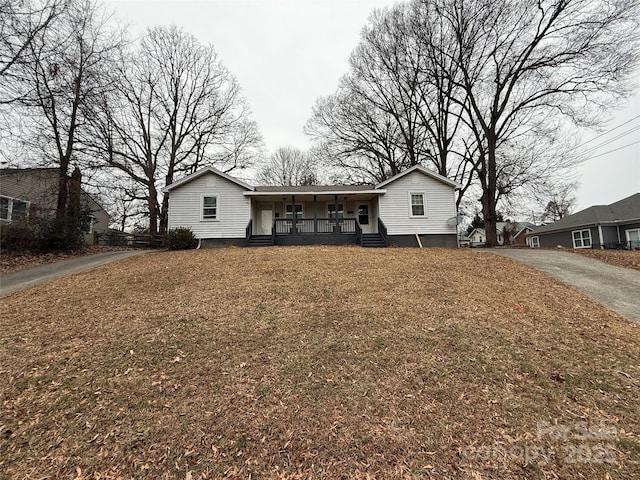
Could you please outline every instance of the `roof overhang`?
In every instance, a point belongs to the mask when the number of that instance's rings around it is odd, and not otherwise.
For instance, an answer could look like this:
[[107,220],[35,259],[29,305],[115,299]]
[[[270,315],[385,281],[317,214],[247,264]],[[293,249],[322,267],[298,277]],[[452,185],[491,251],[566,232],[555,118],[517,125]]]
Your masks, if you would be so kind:
[[212,167],[205,167],[171,184],[166,186],[160,190],[164,193],[167,193],[174,189],[179,187],[205,174],[210,173],[214,174],[240,186],[248,190],[254,190],[254,187],[232,176],[218,170]]
[[376,190],[388,184],[401,178],[406,175],[411,173],[417,171],[421,173],[445,184],[457,190],[461,189],[462,185],[447,178],[420,165],[414,165],[408,169],[376,185]]
[[337,190],[333,191],[329,190],[315,191],[300,191],[296,192],[286,191],[271,191],[267,192],[261,191],[248,191],[242,193],[246,196],[259,197],[265,196],[274,197],[308,196],[310,195],[325,196],[353,196],[367,194],[381,195],[386,193],[386,190],[382,189],[375,189],[373,190],[347,190],[349,191],[341,190]]

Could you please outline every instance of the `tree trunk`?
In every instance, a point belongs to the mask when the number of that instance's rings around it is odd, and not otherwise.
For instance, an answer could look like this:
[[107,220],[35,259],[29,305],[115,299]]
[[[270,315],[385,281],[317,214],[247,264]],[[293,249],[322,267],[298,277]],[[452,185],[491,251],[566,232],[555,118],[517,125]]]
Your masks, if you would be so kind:
[[68,166],[68,161],[62,158],[58,170],[58,189],[56,211],[56,221],[58,224],[63,223],[67,213],[68,191],[68,178],[67,174]]
[[487,139],[487,155],[488,159],[486,173],[486,186],[483,184],[483,195],[482,199],[483,215],[485,224],[486,246],[493,247],[497,245],[497,236],[496,225],[497,221],[496,208],[497,175],[496,156],[496,141],[494,132],[492,131],[486,133]]
[[158,225],[159,209],[157,197],[157,192],[155,186],[152,181],[148,188],[148,197],[149,221],[149,233],[154,237],[158,235]]

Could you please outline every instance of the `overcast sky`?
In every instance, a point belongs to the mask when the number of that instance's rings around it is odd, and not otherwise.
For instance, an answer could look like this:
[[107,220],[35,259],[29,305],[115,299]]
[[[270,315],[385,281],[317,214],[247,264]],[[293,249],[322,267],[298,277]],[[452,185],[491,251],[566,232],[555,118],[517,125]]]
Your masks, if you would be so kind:
[[[117,16],[129,23],[132,36],[142,35],[149,26],[175,24],[198,38],[201,42],[213,44],[227,68],[236,76],[252,109],[254,118],[258,123],[269,151],[289,145],[307,149],[309,142],[302,129],[311,114],[311,109],[318,97],[332,93],[337,86],[339,78],[347,71],[349,54],[358,42],[360,31],[373,9],[392,5],[397,2],[386,0],[196,0],[107,0],[107,6],[115,10]],[[613,113],[603,130],[610,133],[584,131],[583,140],[589,148],[599,146],[579,169],[580,188],[577,193],[577,210],[596,204],[608,204],[640,191],[640,142],[640,131],[640,86],[624,108]]]

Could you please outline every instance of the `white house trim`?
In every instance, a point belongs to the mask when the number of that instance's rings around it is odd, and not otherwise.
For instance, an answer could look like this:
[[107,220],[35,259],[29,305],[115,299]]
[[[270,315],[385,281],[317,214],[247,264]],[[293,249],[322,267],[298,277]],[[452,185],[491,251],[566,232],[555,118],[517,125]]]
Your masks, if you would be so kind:
[[212,167],[206,167],[199,170],[161,189],[164,194],[174,189],[203,175],[208,173],[212,173],[219,176],[244,188],[248,190],[254,190],[254,187],[238,179],[216,169]]
[[379,189],[386,185],[399,179],[415,171],[418,171],[432,178],[452,187],[457,190],[462,188],[462,185],[438,174],[420,165],[414,165],[414,166],[376,185],[375,188]]
[[[426,191],[408,191],[409,218],[427,218],[427,206]],[[413,213],[413,208],[412,197],[415,196],[422,196],[422,202],[423,212],[420,216]]]
[[[204,193],[200,195],[200,220],[204,222],[216,222],[220,221],[220,195],[215,193]],[[216,208],[216,213],[215,217],[205,217],[204,212],[205,207],[204,202],[205,198],[216,198],[216,203],[215,210]]]

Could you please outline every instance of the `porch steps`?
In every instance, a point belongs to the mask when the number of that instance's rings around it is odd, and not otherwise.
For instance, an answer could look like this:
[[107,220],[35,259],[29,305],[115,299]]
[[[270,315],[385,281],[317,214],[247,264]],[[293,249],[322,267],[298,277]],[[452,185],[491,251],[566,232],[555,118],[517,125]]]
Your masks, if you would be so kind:
[[378,233],[364,234],[363,232],[362,237],[362,247],[369,248],[383,248],[387,246],[382,236]]
[[270,235],[255,235],[250,237],[248,243],[248,247],[261,247],[272,246],[274,245],[273,241],[273,237]]

